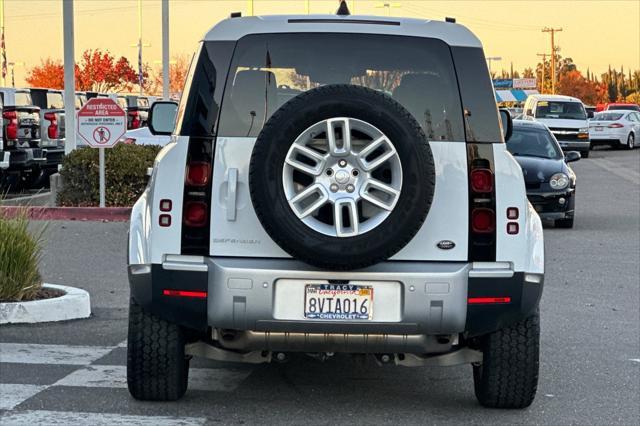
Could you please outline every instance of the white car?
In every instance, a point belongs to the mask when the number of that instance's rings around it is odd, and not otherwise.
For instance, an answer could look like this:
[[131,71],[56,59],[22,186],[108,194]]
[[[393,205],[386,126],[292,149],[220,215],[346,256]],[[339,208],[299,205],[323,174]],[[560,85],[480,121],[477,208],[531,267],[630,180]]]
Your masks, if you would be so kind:
[[589,133],[592,144],[602,144],[611,145],[615,147],[620,147],[624,146],[628,149],[633,149],[637,144],[636,140],[640,134],[640,113],[632,110],[609,110],[595,114],[589,122]]
[[120,140],[120,143],[142,145],[155,145],[164,146],[170,142],[171,136],[169,135],[155,135],[150,132],[149,127],[145,126],[137,129],[128,130],[123,136]]
[[176,103],[154,102],[149,115],[150,132],[175,135],[157,156],[148,187],[132,208],[128,249],[130,301],[127,377],[129,392],[140,400],[176,400],[187,391],[189,360],[193,355],[226,361],[256,363],[287,360],[291,353],[310,353],[325,360],[337,353],[368,354],[379,362],[407,366],[472,364],[477,399],[487,407],[523,408],[531,404],[536,392],[539,362],[539,302],[544,282],[544,247],[541,220],[527,199],[522,169],[505,147],[513,126],[507,111],[498,112],[482,45],[468,29],[452,22],[367,16],[345,16],[344,2],[339,15],[235,17],[220,22],[205,35],[194,61],[176,123]]

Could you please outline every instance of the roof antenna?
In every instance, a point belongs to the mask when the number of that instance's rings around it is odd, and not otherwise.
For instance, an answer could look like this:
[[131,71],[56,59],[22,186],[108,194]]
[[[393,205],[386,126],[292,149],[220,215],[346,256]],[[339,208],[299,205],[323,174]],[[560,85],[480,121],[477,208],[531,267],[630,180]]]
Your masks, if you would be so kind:
[[350,12],[347,5],[346,0],[341,0],[340,3],[339,7],[336,13],[336,15],[341,16],[349,16],[350,14]]

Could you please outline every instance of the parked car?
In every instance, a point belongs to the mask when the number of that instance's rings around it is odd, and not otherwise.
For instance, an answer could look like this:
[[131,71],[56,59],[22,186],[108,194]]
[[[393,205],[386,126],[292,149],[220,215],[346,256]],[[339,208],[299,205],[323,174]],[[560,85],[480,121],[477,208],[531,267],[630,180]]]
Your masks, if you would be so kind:
[[515,120],[513,126],[513,133],[507,144],[507,148],[515,158],[523,170],[525,185],[528,199],[543,220],[553,220],[558,228],[572,228],[574,224],[575,206],[576,175],[567,163],[579,160],[581,157],[578,151],[569,151],[564,154],[555,138],[546,125],[533,121],[521,121]]
[[[153,134],[149,127],[144,127],[127,131],[120,140],[121,143],[143,145],[158,145],[163,146],[167,144],[171,141],[171,135],[157,135]],[[167,126],[172,126],[175,122],[175,117],[177,109],[177,102],[171,101],[155,100],[154,102],[161,102],[166,104],[173,105],[174,111],[163,117],[157,117],[155,122],[162,124],[163,128]]]
[[3,172],[2,180],[5,185],[18,186],[24,182],[28,187],[34,179],[38,178],[41,172],[41,165],[47,161],[40,145],[40,125],[39,108],[34,106],[29,90],[25,89],[5,88],[0,88],[0,96],[3,106],[2,116],[3,120],[3,142],[4,146],[3,161],[8,160],[9,164]]
[[593,117],[596,112],[597,108],[596,106],[592,106],[584,105],[585,110],[587,114],[587,118],[590,119]]
[[127,113],[127,129],[129,130],[147,126],[149,106],[149,101],[147,97],[132,95],[119,95],[117,98],[117,102]]
[[580,152],[582,157],[588,158],[590,149],[589,130],[589,126],[585,109],[583,103],[578,99],[574,97],[559,95],[529,95],[525,103],[523,118],[529,120],[533,120],[538,121],[547,125],[558,141],[562,149],[566,151],[576,150]]
[[632,103],[627,103],[622,102],[618,103],[610,103],[598,104],[596,110],[598,112],[610,110],[629,110],[636,111],[640,112],[640,105]]
[[65,152],[65,122],[64,101],[63,92],[60,90],[41,88],[30,88],[33,104],[39,107],[40,121],[41,126],[40,131],[41,138],[40,145],[46,158],[46,162],[42,166],[45,170],[42,178],[48,178],[48,174],[57,172],[58,167],[62,162]]
[[[190,357],[195,355],[228,361],[257,363],[286,360],[290,352],[315,353],[322,359],[337,353],[371,354],[380,362],[408,366],[473,364],[476,398],[487,407],[523,408],[534,400],[538,373],[539,333],[538,305],[544,277],[543,233],[539,216],[527,201],[522,170],[506,148],[512,121],[507,111],[498,112],[481,42],[466,28],[454,23],[428,20],[350,16],[347,21],[328,15],[231,18],[220,22],[204,36],[178,115],[175,141],[166,145],[157,157],[149,185],[132,209],[128,255],[131,296],[127,365],[128,389],[137,400],[176,400],[186,392]],[[157,101],[150,112],[150,130],[157,135],[169,135],[175,127],[165,119],[176,107]],[[280,76],[287,76],[287,88],[277,83]],[[371,73],[395,78],[366,78]]]
[[640,132],[640,113],[633,110],[607,110],[596,114],[590,121],[590,137],[593,144],[601,144],[610,145],[614,147],[625,147],[629,149],[635,148]]
[[[10,156],[9,152],[5,150],[3,132],[0,132],[0,172],[5,169],[9,168],[9,156]],[[1,97],[0,99],[0,117],[3,112],[3,105]],[[1,186],[1,181],[0,184]]]

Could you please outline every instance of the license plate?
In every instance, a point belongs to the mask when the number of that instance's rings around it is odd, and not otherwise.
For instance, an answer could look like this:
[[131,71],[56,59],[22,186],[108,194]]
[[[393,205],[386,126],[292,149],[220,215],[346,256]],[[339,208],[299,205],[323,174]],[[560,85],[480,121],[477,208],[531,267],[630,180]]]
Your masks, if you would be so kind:
[[304,312],[305,318],[311,319],[330,320],[371,320],[373,313],[373,287],[369,286],[346,284],[307,284],[305,288],[305,299]]
[[31,136],[31,129],[29,128],[22,128],[20,129],[19,130],[19,137],[27,138]]

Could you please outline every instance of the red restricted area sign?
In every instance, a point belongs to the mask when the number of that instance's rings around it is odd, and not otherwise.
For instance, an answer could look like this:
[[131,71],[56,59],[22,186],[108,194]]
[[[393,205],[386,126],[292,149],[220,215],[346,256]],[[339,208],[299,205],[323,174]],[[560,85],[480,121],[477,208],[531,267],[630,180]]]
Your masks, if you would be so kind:
[[91,147],[98,148],[109,148],[114,146],[125,133],[127,121],[125,111],[113,100],[109,98],[91,98],[78,112],[78,133]]

